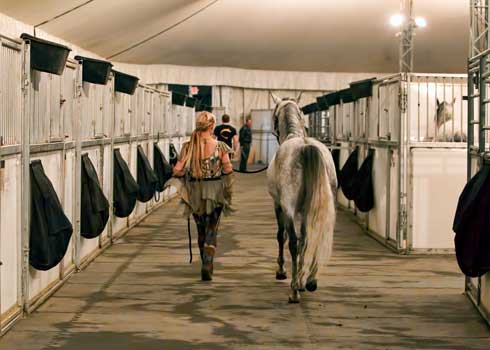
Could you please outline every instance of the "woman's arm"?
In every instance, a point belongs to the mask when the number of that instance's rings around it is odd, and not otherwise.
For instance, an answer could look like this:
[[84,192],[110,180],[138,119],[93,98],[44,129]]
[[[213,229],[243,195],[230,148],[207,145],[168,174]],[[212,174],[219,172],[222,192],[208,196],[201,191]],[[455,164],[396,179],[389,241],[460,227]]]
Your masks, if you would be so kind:
[[233,169],[232,164],[230,160],[228,152],[222,152],[221,160],[222,166],[222,172],[225,174],[229,174],[233,172]]
[[188,146],[185,143],[182,148],[181,153],[179,159],[176,164],[173,168],[173,176],[176,177],[183,177],[185,174],[185,160]]

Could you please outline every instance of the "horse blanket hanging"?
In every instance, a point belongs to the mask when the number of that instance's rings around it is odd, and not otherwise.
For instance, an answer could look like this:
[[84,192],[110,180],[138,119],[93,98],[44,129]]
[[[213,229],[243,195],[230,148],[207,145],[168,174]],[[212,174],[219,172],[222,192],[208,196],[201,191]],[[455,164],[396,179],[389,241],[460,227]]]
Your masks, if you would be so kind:
[[114,212],[117,217],[123,218],[129,216],[135,207],[138,193],[139,187],[132,175],[125,160],[123,158],[119,149],[114,149],[114,177],[113,190]]
[[461,270],[466,276],[473,277],[479,277],[490,271],[490,165],[484,165],[476,175],[468,182],[460,196],[453,224],[453,231],[456,233],[455,238],[455,249],[458,264]]
[[109,203],[100,185],[96,170],[91,161],[88,154],[83,154],[81,158],[82,163],[81,166],[81,236],[89,239],[97,237],[102,233],[107,223],[109,216]]
[[154,153],[153,168],[156,174],[158,180],[156,186],[156,191],[161,192],[164,190],[165,183],[172,177],[173,173],[172,167],[165,157],[159,146],[155,142],[154,147]]
[[29,250],[29,261],[31,266],[36,269],[46,271],[58,265],[65,255],[70,241],[73,230],[72,225],[66,216],[56,192],[51,182],[45,173],[42,164],[40,160],[33,160],[30,165],[31,207]]
[[139,188],[137,198],[140,202],[148,202],[152,198],[156,191],[156,187],[158,182],[158,179],[155,173],[151,167],[150,163],[143,150],[142,146],[138,144],[137,149],[137,181]]

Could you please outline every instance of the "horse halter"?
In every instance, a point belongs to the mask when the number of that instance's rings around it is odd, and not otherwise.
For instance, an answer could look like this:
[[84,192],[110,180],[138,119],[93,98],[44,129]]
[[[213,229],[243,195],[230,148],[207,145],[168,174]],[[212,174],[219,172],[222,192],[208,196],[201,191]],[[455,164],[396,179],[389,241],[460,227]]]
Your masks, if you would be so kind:
[[304,121],[302,117],[302,112],[295,100],[291,99],[284,99],[278,104],[277,104],[273,112],[273,129],[272,134],[276,137],[278,142],[279,142],[279,115],[282,110],[287,106],[290,104],[294,105],[294,107],[298,110],[298,114],[300,117],[300,122],[304,123]]

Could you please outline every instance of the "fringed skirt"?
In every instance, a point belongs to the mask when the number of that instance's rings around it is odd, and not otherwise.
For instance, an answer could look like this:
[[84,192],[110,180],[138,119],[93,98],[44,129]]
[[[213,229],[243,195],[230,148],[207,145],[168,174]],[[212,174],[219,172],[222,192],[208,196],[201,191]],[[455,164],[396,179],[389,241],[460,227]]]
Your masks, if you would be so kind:
[[216,208],[221,207],[223,208],[223,213],[226,217],[236,210],[234,210],[231,205],[225,198],[225,187],[222,179],[218,179],[211,181],[189,181],[184,178],[172,178],[167,182],[166,187],[171,186],[175,187],[181,198],[181,203],[183,207],[183,216],[188,217],[192,214],[203,215],[212,213]]

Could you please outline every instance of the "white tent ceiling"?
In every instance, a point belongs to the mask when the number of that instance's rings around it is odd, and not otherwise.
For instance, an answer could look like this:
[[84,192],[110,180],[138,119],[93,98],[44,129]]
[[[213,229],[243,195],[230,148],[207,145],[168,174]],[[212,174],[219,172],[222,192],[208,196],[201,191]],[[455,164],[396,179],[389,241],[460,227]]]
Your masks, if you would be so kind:
[[[399,0],[176,0],[95,0],[69,13],[42,25],[42,30],[114,61],[143,64],[171,64],[197,66],[215,66],[254,69],[330,72],[393,72],[397,70],[398,49],[396,31],[388,25],[389,16],[399,10]],[[469,0],[414,0],[416,14],[426,17],[429,27],[418,30],[416,38],[415,70],[421,72],[461,73],[465,71],[468,41]],[[88,1],[84,0],[0,0],[0,12],[32,25],[41,23]],[[118,55],[114,55],[170,27],[172,28],[139,46]],[[185,20],[185,19],[208,5],[204,10]]]

